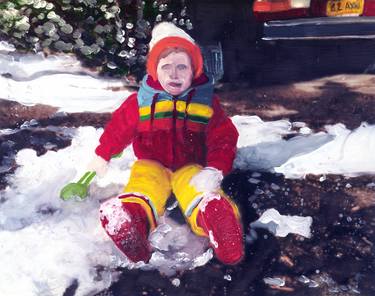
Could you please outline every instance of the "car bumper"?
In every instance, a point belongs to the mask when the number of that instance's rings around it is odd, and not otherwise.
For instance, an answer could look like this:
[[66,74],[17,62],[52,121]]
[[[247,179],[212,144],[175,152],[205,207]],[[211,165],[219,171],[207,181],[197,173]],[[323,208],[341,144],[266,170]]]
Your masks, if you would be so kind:
[[262,40],[274,40],[323,39],[375,39],[375,17],[322,17],[318,18],[311,18],[290,20],[274,21],[269,21],[264,23],[263,28]]

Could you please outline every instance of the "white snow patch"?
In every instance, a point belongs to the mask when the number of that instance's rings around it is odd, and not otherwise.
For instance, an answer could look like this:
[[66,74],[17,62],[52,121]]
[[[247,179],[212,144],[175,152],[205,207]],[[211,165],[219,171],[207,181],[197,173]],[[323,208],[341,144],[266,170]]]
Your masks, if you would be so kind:
[[191,269],[206,264],[212,257],[209,250],[207,250],[208,243],[207,238],[197,236],[191,232],[190,228],[186,224],[180,225],[175,222],[166,215],[161,217],[158,227],[150,234],[149,239],[155,250],[150,260],[149,265],[151,266],[143,266],[144,269],[156,268],[165,275],[171,276],[180,271]]
[[221,199],[221,195],[217,193],[213,192],[209,192],[205,194],[204,194],[202,199],[199,204],[199,209],[201,212],[205,212],[206,207],[210,201],[215,200],[219,200]]
[[59,111],[72,112],[109,112],[113,111],[120,106],[123,101],[132,93],[126,86],[125,80],[117,79],[107,79],[99,76],[94,72],[82,67],[79,61],[73,55],[52,55],[45,57],[43,53],[33,54],[22,54],[16,53],[0,54],[0,75],[7,74],[11,77],[0,76],[0,98],[15,101],[25,105],[45,104],[59,108]]
[[329,141],[334,137],[323,132],[310,135],[298,135],[288,140],[284,140],[283,136],[297,133],[290,130],[292,125],[289,121],[283,120],[269,122],[265,122],[256,116],[235,116],[231,118],[239,131],[238,151],[234,163],[234,168],[245,169],[249,169],[263,171],[272,171],[274,167],[280,166],[293,156],[313,151]]
[[209,239],[211,243],[214,247],[214,248],[218,248],[219,245],[218,244],[214,237],[213,233],[210,229],[209,234]]
[[206,264],[212,257],[209,250],[207,250],[208,243],[206,238],[197,236],[191,232],[190,228],[186,224],[180,225],[175,222],[166,215],[160,218],[158,227],[151,233],[149,238],[152,246],[155,250],[150,259],[149,266],[143,266],[144,269],[156,268],[165,275],[171,276],[180,271],[191,269]]
[[65,54],[44,56],[46,55],[42,52],[34,54],[30,53],[25,54],[14,52],[15,53],[0,54],[0,74],[9,74],[16,80],[29,80],[29,79],[39,75],[55,73],[55,72],[62,73],[80,73],[86,72],[95,75],[95,73],[84,68],[74,55]]
[[236,115],[231,118],[233,122],[237,128],[239,132],[239,138],[237,146],[240,148],[261,143],[268,142],[274,142],[282,139],[282,136],[294,133],[291,129],[292,125],[289,121],[285,120],[281,120],[275,121],[265,122],[257,116],[242,116]]
[[[16,160],[19,167],[8,180],[9,186],[0,193],[3,201],[0,205],[0,265],[7,268],[0,268],[0,295],[21,295],[25,296],[54,295],[62,295],[67,287],[75,281],[79,282],[76,295],[92,295],[108,287],[117,277],[116,267],[120,266],[129,268],[158,269],[167,275],[206,264],[212,257],[212,251],[207,250],[207,239],[195,236],[187,225],[178,225],[166,217],[165,220],[152,235],[163,237],[155,246],[156,250],[149,264],[133,264],[122,254],[116,248],[101,226],[99,216],[100,201],[118,195],[129,178],[130,168],[135,159],[132,149],[127,147],[121,159],[113,159],[110,163],[107,175],[91,184],[89,197],[81,203],[73,200],[65,202],[59,198],[59,190],[69,182],[76,181],[83,175],[86,166],[92,157],[102,130],[91,127],[82,127],[78,129],[64,129],[66,134],[74,135],[71,146],[56,152],[50,151],[39,157],[33,149],[25,149],[18,152]],[[98,276],[97,266],[105,267]]]
[[50,105],[59,108],[59,111],[70,112],[109,112],[113,111],[120,106],[123,101],[132,93],[126,89],[116,92],[111,89],[116,87],[120,88],[124,86],[120,80],[108,79],[99,79],[84,75],[64,74],[53,74],[36,78],[30,81],[16,81],[10,78],[0,76],[0,98],[19,102],[24,105],[31,106],[38,104]]
[[267,277],[263,279],[264,283],[268,285],[281,287],[285,286],[285,280],[281,278],[277,277],[273,278],[269,277]]
[[192,178],[189,183],[192,186],[199,192],[210,192],[217,191],[220,187],[220,185],[223,179],[223,175],[221,171],[215,168],[207,167],[202,169],[199,173],[192,177]]
[[102,203],[100,207],[100,214],[101,218],[106,217],[108,221],[108,223],[105,227],[109,234],[113,235],[117,234],[120,230],[123,223],[132,221],[129,215],[129,214],[124,211],[122,207],[123,203],[118,197],[114,197]]
[[308,216],[309,217],[295,216],[281,215],[277,210],[272,208],[265,211],[257,221],[250,223],[250,227],[257,228],[263,228],[267,229],[271,232],[277,236],[281,237],[285,237],[290,233],[298,234],[308,238],[312,237],[311,236],[311,231],[312,217]]
[[175,287],[179,287],[181,283],[180,279],[176,278],[174,278],[171,282]]
[[347,129],[343,124],[338,124],[326,127],[327,135],[333,139],[320,147],[308,153],[296,155],[275,169],[276,172],[282,173],[289,178],[301,178],[308,174],[340,174],[350,176],[355,176],[363,174],[375,174],[375,126],[364,123],[359,127],[352,131]]
[[[95,147],[100,131],[87,127],[75,131],[70,129],[66,131],[76,135],[72,142],[72,146],[57,152],[51,151],[38,158],[34,150],[28,149],[21,150],[17,155],[16,161],[19,166],[14,175],[9,178],[9,187],[0,193],[5,202],[0,205],[0,265],[8,268],[0,268],[0,295],[62,295],[66,289],[74,280],[78,281],[77,295],[85,295],[107,288],[115,278],[116,273],[113,269],[117,266],[112,262],[112,244],[101,227],[98,216],[99,200],[95,195],[80,203],[74,201],[64,202],[59,198],[59,190],[66,184],[82,174],[74,168],[79,164],[84,166],[90,157],[89,151]],[[105,266],[100,278],[97,275],[96,266]]]
[[342,124],[338,124],[325,127],[325,131],[311,134],[297,134],[289,140],[284,140],[282,136],[294,133],[290,129],[292,124],[287,121],[264,122],[255,116],[234,116],[232,119],[240,134],[237,154],[234,163],[234,168],[264,171],[273,171],[284,174],[288,178],[302,178],[308,174],[340,174],[348,176],[355,176],[363,174],[375,174],[375,156],[373,152],[375,148],[375,126],[363,122],[360,127],[352,131],[348,129]]
[[206,252],[199,256],[195,258],[192,265],[190,269],[191,270],[197,267],[203,266],[213,258],[213,251],[211,248],[206,251]]
[[4,41],[0,41],[0,52],[12,52],[16,50],[14,46],[14,45],[8,43]]

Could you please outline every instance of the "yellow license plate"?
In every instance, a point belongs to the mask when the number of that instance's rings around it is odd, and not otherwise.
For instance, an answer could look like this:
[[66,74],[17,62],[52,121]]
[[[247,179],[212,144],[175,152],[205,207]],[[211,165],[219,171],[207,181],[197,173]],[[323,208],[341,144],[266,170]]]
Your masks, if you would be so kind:
[[361,15],[363,12],[364,4],[364,0],[328,0],[327,3],[327,7],[326,12],[327,16],[350,16]]

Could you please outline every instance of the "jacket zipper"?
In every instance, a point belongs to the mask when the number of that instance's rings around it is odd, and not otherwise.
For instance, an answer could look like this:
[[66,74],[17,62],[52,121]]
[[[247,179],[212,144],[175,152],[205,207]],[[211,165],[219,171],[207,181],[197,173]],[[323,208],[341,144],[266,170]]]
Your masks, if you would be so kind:
[[173,97],[173,118],[172,137],[172,170],[173,172],[176,168],[175,160],[176,148],[176,141],[177,139],[176,130],[177,112],[176,107],[177,97]]

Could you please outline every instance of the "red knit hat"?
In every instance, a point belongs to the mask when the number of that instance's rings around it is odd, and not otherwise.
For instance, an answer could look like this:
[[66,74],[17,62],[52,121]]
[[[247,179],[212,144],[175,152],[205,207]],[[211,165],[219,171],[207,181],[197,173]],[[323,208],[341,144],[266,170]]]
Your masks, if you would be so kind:
[[184,31],[176,26],[172,23],[166,22],[162,22],[155,26],[152,32],[152,38],[149,45],[149,52],[147,62],[147,73],[155,80],[157,80],[157,66],[161,55],[165,50],[175,48],[179,48],[184,50],[190,57],[192,63],[193,69],[194,78],[198,78],[203,72],[203,60],[200,48],[195,42],[193,38]]

